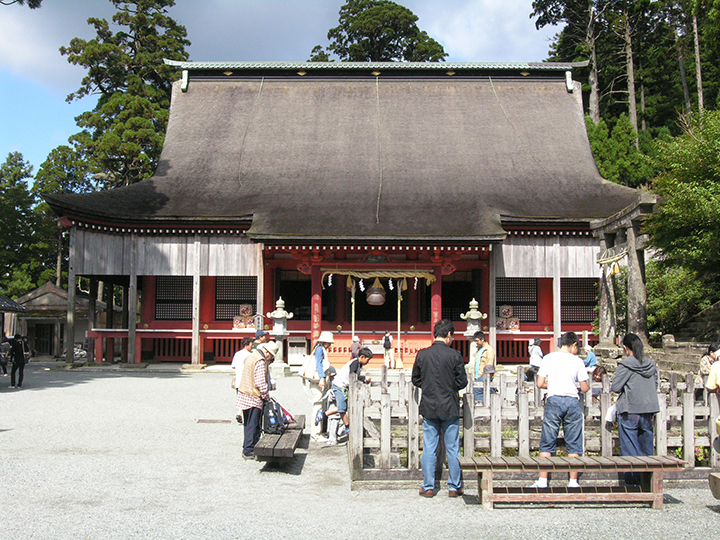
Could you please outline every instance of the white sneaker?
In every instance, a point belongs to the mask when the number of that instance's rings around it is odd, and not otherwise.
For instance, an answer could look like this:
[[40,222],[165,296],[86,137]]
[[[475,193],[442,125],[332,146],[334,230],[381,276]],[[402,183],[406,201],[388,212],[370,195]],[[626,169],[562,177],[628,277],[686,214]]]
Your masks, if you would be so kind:
[[17,387],[13,385],[8,388],[11,388],[13,389]]
[[338,445],[338,441],[336,440],[329,440],[325,443],[329,446],[334,446]]
[[530,486],[529,487],[529,488],[542,489],[547,489],[548,486],[547,483],[541,484],[539,480]]
[[570,480],[567,487],[570,488],[580,488],[579,484],[577,480]]

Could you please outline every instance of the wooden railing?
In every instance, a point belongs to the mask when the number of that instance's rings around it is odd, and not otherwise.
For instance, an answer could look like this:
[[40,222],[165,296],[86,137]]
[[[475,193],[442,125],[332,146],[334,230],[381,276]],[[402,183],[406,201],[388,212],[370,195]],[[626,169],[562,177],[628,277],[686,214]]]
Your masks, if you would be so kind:
[[[349,400],[350,430],[348,448],[353,480],[370,480],[416,478],[422,441],[418,410],[420,390],[412,385],[403,371],[396,380],[388,381],[387,371],[382,367],[380,380],[369,385],[353,380],[350,387]],[[462,398],[462,446],[464,455],[507,455],[528,456],[538,450],[543,413],[544,391],[525,381],[522,369],[516,377],[500,373],[492,383],[485,382],[484,403],[474,403],[471,384]],[[718,395],[704,392],[696,398],[693,376],[689,375],[686,381],[673,380],[662,385],[658,395],[660,407],[655,423],[655,451],[657,455],[678,455],[692,467],[696,464],[696,452],[713,468],[720,467],[720,455],[715,425],[715,421],[719,414]],[[593,383],[589,392],[580,395],[585,417],[584,444],[586,452],[607,456],[617,454],[617,428],[603,421],[611,404],[610,381],[606,374],[603,383]]]

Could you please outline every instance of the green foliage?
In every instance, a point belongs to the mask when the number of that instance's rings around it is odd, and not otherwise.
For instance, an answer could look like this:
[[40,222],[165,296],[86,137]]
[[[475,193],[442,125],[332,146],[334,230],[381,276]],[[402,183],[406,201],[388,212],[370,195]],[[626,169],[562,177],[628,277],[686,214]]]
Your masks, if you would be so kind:
[[87,22],[94,27],[97,37],[88,41],[75,37],[68,46],[59,50],[72,64],[84,66],[88,71],[78,90],[68,96],[68,102],[89,95],[99,95],[98,104],[94,109],[79,116],[76,120],[83,131],[71,138],[79,153],[84,154],[104,177],[108,186],[127,185],[151,176],[157,166],[167,125],[172,81],[178,77],[176,70],[164,64],[163,59],[187,60],[185,49],[190,43],[186,38],[186,30],[167,15],[167,9],[175,4],[174,0],[137,0],[133,2],[110,0],[119,11],[111,18],[115,24],[127,29],[113,34],[107,20],[92,18]]
[[0,167],[0,249],[2,253],[0,260],[0,289],[8,296],[18,296],[24,294],[35,288],[46,275],[49,247],[40,231],[40,221],[35,207],[36,199],[33,193],[29,190],[27,180],[32,177],[32,166],[28,164],[20,153],[9,153],[5,162]]
[[655,180],[654,189],[665,198],[658,212],[647,220],[646,225],[655,247],[659,249],[662,259],[667,265],[685,267],[698,273],[708,279],[718,279],[720,274],[718,270],[716,249],[720,242],[720,111],[708,111],[701,115],[694,115],[686,127],[684,134],[668,142],[659,143],[659,162],[664,172]]
[[416,24],[418,17],[410,10],[389,0],[349,0],[340,8],[339,25],[328,32],[329,45],[324,52],[319,44],[313,49],[310,61],[328,61],[330,53],[336,55],[341,61],[362,62],[412,61],[419,62],[444,60],[447,56],[442,46],[425,32],[420,30]]
[[704,276],[686,268],[677,266],[669,267],[651,259],[646,266],[648,328],[651,332],[672,333],[683,327],[686,322],[695,314],[710,306],[720,298],[720,288],[718,284],[708,280]]
[[656,172],[653,163],[642,150],[635,147],[636,133],[627,116],[623,112],[611,132],[603,119],[596,126],[589,116],[586,116],[586,125],[593,155],[601,175],[608,180],[631,187],[637,187],[650,183]]

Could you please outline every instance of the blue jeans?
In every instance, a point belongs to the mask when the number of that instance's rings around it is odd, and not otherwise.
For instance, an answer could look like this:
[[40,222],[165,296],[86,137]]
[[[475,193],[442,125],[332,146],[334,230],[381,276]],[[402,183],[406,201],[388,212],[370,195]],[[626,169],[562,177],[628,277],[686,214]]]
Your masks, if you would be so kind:
[[[618,423],[620,454],[622,456],[649,456],[654,454],[654,414],[647,414],[621,413],[618,417]],[[631,485],[638,485],[641,479],[637,473],[625,473],[625,483]]]
[[449,476],[448,481],[448,489],[453,490],[458,490],[462,488],[462,476],[459,464],[459,427],[460,421],[459,417],[442,418],[438,417],[423,417],[423,452],[421,456],[421,463],[423,474],[422,490],[435,490],[436,452],[440,437],[443,433],[448,463]]
[[540,446],[540,452],[556,453],[557,439],[560,427],[563,425],[564,437],[568,454],[583,455],[583,413],[578,398],[565,396],[549,396],[546,401],[544,412]]
[[335,385],[332,385],[339,414],[347,412],[347,389],[343,389]]

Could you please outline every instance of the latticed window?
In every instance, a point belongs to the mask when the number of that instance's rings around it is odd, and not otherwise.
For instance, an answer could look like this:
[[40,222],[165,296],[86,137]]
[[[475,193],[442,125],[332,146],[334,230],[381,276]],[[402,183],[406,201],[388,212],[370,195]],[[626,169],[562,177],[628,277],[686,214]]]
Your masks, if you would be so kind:
[[512,316],[517,318],[522,322],[537,322],[538,318],[538,290],[536,278],[510,278],[498,277],[496,280],[496,317],[501,319],[500,306],[504,305],[508,305],[512,306]]
[[192,320],[193,281],[192,276],[158,276],[156,283],[155,314],[155,320]]
[[596,317],[597,293],[597,279],[593,278],[561,278],[561,322],[568,323],[592,323]]
[[257,310],[257,276],[220,276],[216,278],[215,320],[233,320],[233,317],[241,315],[241,305],[252,305],[252,314],[255,314]]

